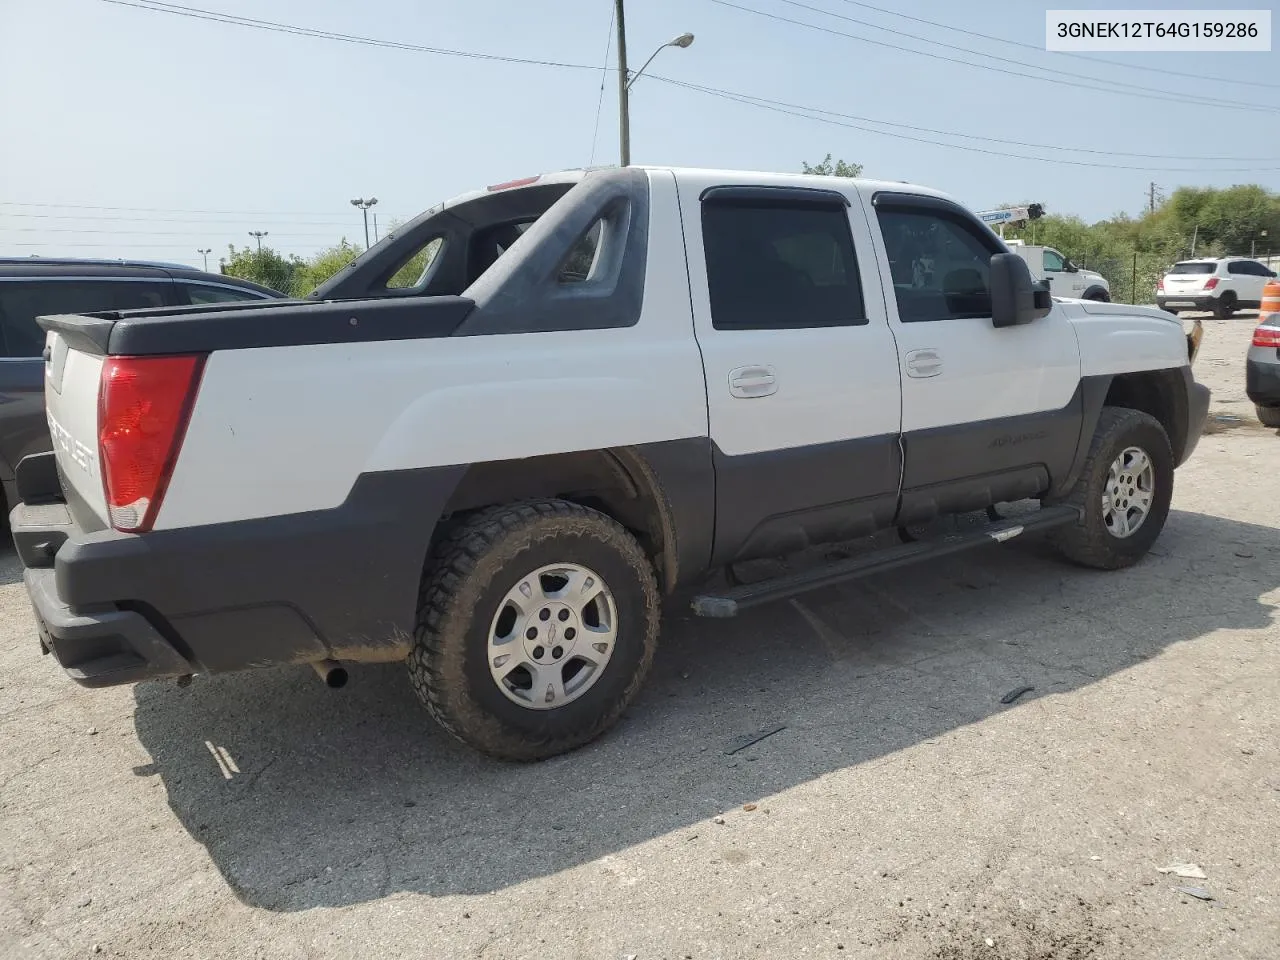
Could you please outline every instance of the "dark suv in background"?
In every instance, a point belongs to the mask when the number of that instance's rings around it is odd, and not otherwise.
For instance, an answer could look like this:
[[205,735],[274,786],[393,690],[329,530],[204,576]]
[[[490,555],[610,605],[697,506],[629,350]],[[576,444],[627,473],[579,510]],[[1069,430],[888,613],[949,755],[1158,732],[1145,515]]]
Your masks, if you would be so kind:
[[29,257],[25,258],[0,258],[0,437],[0,483],[4,496],[4,515],[15,501],[14,468],[25,455],[50,450],[51,444],[44,409],[42,355],[46,336],[34,320],[42,315],[284,298],[283,294],[251,282],[171,264],[136,261]]

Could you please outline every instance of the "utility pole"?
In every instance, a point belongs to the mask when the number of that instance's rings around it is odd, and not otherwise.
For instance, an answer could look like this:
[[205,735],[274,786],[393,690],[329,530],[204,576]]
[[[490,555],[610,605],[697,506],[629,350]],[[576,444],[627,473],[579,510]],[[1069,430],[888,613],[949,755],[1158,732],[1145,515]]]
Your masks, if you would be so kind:
[[367,251],[369,248],[369,209],[378,202],[376,197],[372,197],[368,199],[358,198],[350,200],[351,204],[361,209],[363,214],[365,242]]
[[261,254],[262,238],[268,235],[268,231],[250,231],[249,235],[257,240],[257,251],[259,255]]
[[379,239],[376,211],[373,215],[373,234],[374,244],[378,243]]
[[198,253],[202,255],[204,264],[204,271],[208,273],[208,254],[212,252],[212,248],[198,248]]
[[1156,207],[1157,185],[1154,181],[1149,184],[1149,193],[1148,198],[1149,212],[1154,212]]
[[624,0],[615,0],[616,13],[618,74],[619,88],[620,166],[627,167],[630,162],[629,95],[629,75],[627,65],[624,6]]

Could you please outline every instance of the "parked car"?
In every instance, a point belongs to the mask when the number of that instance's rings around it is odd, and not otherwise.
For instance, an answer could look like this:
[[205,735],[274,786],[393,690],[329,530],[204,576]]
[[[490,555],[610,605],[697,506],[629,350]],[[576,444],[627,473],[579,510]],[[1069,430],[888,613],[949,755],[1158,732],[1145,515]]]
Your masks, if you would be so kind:
[[1262,322],[1255,330],[1246,359],[1246,392],[1250,401],[1254,403],[1257,416],[1262,424],[1269,427],[1280,427],[1280,312],[1271,312],[1272,307],[1280,305],[1268,297],[1280,294],[1274,285],[1267,291],[1268,301],[1260,318]]
[[1256,260],[1237,257],[1192,259],[1176,263],[1158,282],[1156,301],[1160,308],[1176,314],[1180,310],[1195,310],[1212,311],[1216,318],[1225,319],[1238,309],[1255,309],[1259,306],[1264,285],[1278,274]]
[[51,449],[44,407],[44,367],[41,358],[46,336],[36,323],[36,316],[153,307],[173,307],[283,298],[281,293],[242,279],[203,272],[182,265],[137,261],[29,257],[0,259],[0,430],[0,484],[7,507],[15,504],[14,469],[25,455]]
[[[1192,454],[1206,419],[1210,392],[1191,375],[1196,344],[1164,310],[1084,300],[1056,300],[976,215],[937,191],[891,181],[648,167],[566,172],[478,190],[429,210],[374,246],[304,301],[41,318],[50,338],[48,409],[56,451],[23,460],[12,524],[43,649],[87,687],[310,662],[330,686],[345,681],[344,663],[405,661],[421,701],[453,736],[499,758],[534,761],[581,746],[611,728],[640,688],[656,652],[661,596],[699,585],[692,612],[713,618],[904,564],[1045,532],[1069,561],[1109,571],[1139,562],[1168,518],[1176,468]],[[726,566],[1031,498],[1037,511],[936,539],[920,539],[761,582],[715,585],[707,575]],[[406,286],[388,284],[427,249],[435,255]]]

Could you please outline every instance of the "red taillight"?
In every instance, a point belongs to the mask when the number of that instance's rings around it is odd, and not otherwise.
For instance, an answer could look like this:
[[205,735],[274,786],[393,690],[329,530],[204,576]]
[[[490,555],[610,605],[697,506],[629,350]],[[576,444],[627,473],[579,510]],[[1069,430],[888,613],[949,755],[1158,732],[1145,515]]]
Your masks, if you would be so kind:
[[1204,288],[1206,290],[1211,290],[1215,289],[1219,281],[1217,277],[1211,277],[1205,281]]
[[121,532],[143,532],[151,528],[168,484],[187,425],[204,361],[203,355],[151,357],[108,357],[103,364],[100,385],[98,416],[99,455],[110,525]]
[[1157,291],[1164,291],[1164,281],[1163,277],[1158,279],[1157,286]]
[[1259,347],[1268,347],[1280,349],[1280,326],[1261,325],[1256,328],[1253,336],[1252,345]]

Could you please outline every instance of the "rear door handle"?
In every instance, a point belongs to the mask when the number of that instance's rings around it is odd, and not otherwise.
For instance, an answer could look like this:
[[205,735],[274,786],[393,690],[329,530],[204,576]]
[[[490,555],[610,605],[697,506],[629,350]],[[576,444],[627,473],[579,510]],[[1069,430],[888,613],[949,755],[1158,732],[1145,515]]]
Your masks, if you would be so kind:
[[927,378],[939,375],[943,369],[943,362],[940,352],[934,348],[924,348],[911,351],[906,355],[906,367],[908,376],[914,378]]
[[736,368],[729,373],[729,386],[731,395],[737,398],[752,399],[771,395],[777,392],[777,380],[773,366],[759,366],[753,365]]

